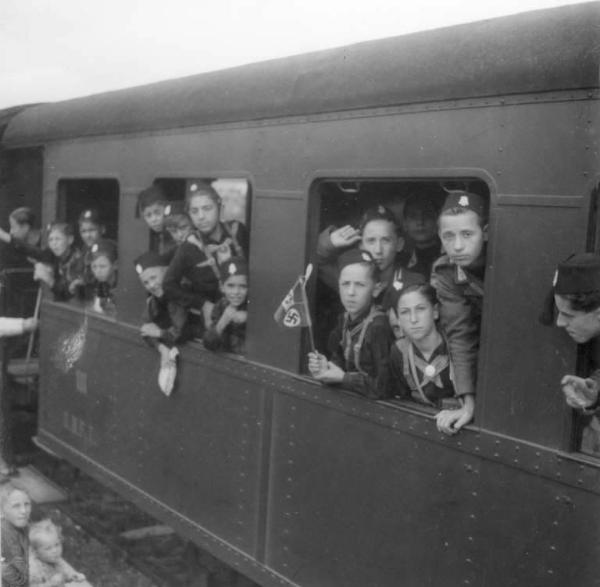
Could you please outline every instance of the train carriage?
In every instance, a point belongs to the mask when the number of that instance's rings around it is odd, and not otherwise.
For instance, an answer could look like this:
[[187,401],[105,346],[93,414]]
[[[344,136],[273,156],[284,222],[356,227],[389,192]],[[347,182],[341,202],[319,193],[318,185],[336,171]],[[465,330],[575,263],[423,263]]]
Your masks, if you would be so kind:
[[[589,3],[420,33],[25,109],[10,121],[3,135],[3,150],[16,160],[38,153],[43,159],[43,217],[73,219],[85,205],[103,205],[118,243],[120,269],[115,320],[45,298],[42,309],[39,443],[119,491],[218,557],[263,585],[349,586],[358,585],[599,585],[600,462],[592,425],[575,417],[563,402],[557,382],[585,358],[563,332],[541,326],[537,319],[557,261],[578,250],[598,250],[600,3]],[[274,309],[313,256],[318,234],[330,222],[374,202],[400,206],[413,188],[437,188],[459,185],[477,191],[489,201],[490,221],[475,422],[453,438],[436,432],[432,410],[403,401],[373,401],[321,385],[305,375],[308,342],[302,329],[281,329],[273,319]],[[136,194],[154,182],[176,200],[198,178],[218,182],[232,215],[248,223],[250,235],[250,300],[245,356],[214,354],[195,341],[182,347],[177,390],[168,398],[158,390],[156,357],[138,335],[144,296],[132,262],[148,245],[148,230],[136,213]],[[317,286],[309,290],[313,312],[323,303]],[[26,163],[18,167],[23,183],[28,176]]]

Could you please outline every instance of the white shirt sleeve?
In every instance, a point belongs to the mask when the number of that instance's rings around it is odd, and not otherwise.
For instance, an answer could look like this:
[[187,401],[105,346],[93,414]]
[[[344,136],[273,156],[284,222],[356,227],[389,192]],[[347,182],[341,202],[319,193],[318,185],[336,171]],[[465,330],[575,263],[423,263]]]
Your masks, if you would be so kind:
[[12,318],[0,317],[0,337],[13,336],[23,334],[24,330],[24,318]]

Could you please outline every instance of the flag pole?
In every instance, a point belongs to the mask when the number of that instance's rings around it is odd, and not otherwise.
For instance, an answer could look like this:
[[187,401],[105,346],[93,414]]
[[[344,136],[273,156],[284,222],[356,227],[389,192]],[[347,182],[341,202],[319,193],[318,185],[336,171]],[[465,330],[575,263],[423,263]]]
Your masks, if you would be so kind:
[[317,353],[314,338],[314,334],[312,324],[312,320],[309,307],[306,291],[306,284],[312,272],[313,267],[310,263],[307,268],[304,276],[301,276],[301,289],[303,298],[303,302],[306,310],[307,320],[308,324],[307,325],[309,333],[309,337],[311,349],[313,353]]

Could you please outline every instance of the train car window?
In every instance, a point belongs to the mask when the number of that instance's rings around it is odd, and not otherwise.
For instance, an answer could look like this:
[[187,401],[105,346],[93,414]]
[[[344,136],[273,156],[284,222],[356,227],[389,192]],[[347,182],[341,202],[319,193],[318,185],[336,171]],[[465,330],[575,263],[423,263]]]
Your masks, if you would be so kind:
[[[239,178],[172,177],[155,179],[153,183],[161,189],[170,205],[179,202],[179,206],[169,206],[170,211],[165,217],[163,230],[168,232],[173,259],[165,278],[165,295],[188,309],[188,323],[195,339],[202,337],[205,345],[208,349],[244,354],[246,312],[249,278],[247,265],[249,249],[248,227],[250,222],[251,195],[249,181]],[[214,209],[217,214],[193,212],[200,204],[194,201],[194,195],[205,196],[209,193],[208,199],[219,200],[219,207]],[[184,241],[187,248],[177,255],[177,249]],[[209,323],[214,327],[207,330],[203,327]],[[190,209],[185,214],[186,198]]]
[[[318,267],[318,277],[312,293],[316,349],[332,357],[337,342],[336,335],[341,326],[340,316],[345,312],[339,294],[337,261],[345,250],[357,248],[369,251],[382,272],[382,290],[376,297],[377,304],[383,308],[397,338],[404,337],[395,313],[390,311],[394,297],[393,291],[416,274],[421,282],[429,282],[432,264],[443,254],[443,247],[438,232],[438,214],[450,192],[475,194],[472,204],[476,201],[483,205],[486,219],[489,208],[490,189],[482,180],[470,178],[439,178],[423,180],[357,179],[322,179],[313,186],[313,223],[311,227],[314,258]],[[351,344],[348,352],[344,351],[346,362],[357,355]],[[476,272],[485,271],[485,263]],[[481,253],[485,256],[485,242]],[[479,304],[479,320],[481,316],[481,304]]]
[[239,221],[249,227],[250,219],[250,186],[248,180],[236,178],[156,178],[152,183],[161,188],[168,201],[184,201],[186,193],[195,182],[201,181],[210,184],[218,193],[222,199],[221,221]]
[[[76,227],[81,213],[86,210],[93,209],[97,211],[105,229],[105,237],[116,241],[118,237],[119,205],[119,182],[114,179],[61,179],[58,183],[57,219],[71,224]],[[77,234],[78,243],[81,243]]]

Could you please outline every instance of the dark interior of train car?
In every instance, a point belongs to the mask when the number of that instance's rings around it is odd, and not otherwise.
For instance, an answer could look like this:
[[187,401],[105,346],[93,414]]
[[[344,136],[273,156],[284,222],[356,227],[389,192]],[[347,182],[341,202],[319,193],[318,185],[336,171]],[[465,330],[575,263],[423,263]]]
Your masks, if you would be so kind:
[[[450,190],[464,190],[481,195],[489,202],[489,188],[484,181],[473,178],[445,178],[421,180],[400,180],[361,178],[353,179],[323,179],[313,186],[312,194],[313,216],[314,222],[310,229],[314,232],[309,239],[310,246],[309,257],[314,260],[319,236],[330,227],[338,228],[348,224],[358,229],[363,214],[371,208],[381,205],[389,209],[397,219],[400,235],[398,246],[399,252],[410,246],[403,229],[403,208],[408,197],[429,199],[439,208]],[[315,341],[317,348],[326,349],[328,334],[333,328],[337,317],[342,310],[335,284],[318,278],[314,287],[313,304],[315,318]]]

